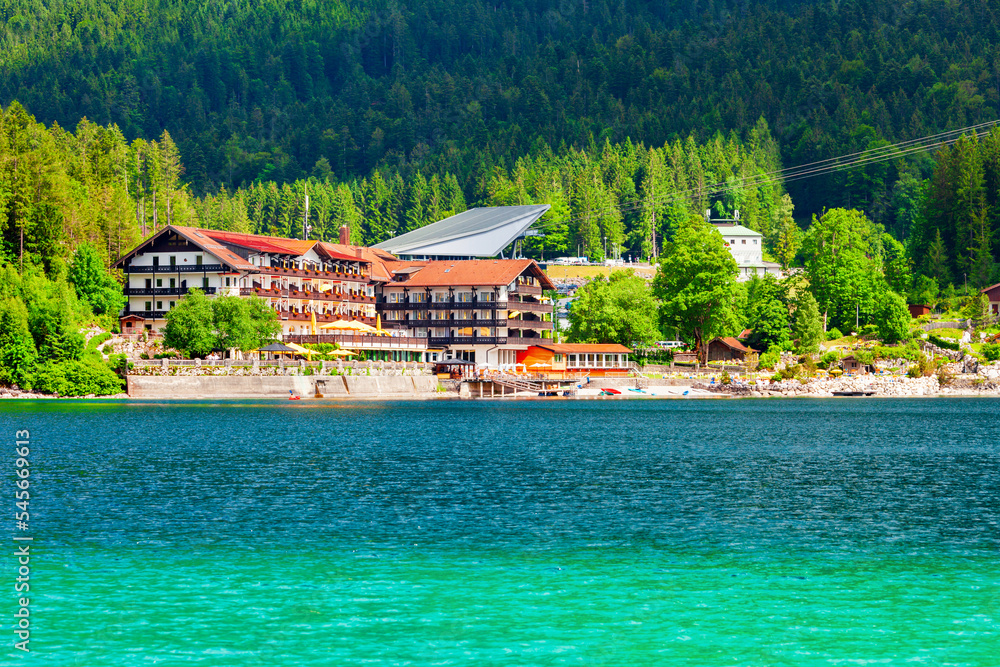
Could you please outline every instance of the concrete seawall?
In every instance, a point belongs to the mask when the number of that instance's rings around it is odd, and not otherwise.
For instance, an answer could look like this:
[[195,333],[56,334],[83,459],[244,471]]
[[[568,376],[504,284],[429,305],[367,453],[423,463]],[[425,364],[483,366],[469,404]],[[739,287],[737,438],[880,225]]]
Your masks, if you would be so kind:
[[132,375],[127,378],[127,393],[132,398],[157,399],[232,398],[277,398],[288,397],[290,393],[306,398],[320,396],[332,398],[425,398],[437,395],[439,382],[435,376],[189,376],[144,376]]

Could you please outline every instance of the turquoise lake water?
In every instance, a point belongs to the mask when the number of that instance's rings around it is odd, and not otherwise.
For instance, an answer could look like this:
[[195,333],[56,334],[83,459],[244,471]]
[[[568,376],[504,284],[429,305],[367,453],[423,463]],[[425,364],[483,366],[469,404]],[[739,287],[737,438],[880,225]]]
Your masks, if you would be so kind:
[[[32,654],[13,652],[14,632],[7,632],[2,664],[79,665],[1000,665],[1000,401],[988,399],[678,401],[594,400],[343,403],[329,402],[0,402],[5,446],[3,494],[13,506],[13,430],[32,430]],[[0,586],[9,593],[3,628],[13,627],[15,557],[0,558]],[[13,507],[9,507],[5,537],[12,546]]]

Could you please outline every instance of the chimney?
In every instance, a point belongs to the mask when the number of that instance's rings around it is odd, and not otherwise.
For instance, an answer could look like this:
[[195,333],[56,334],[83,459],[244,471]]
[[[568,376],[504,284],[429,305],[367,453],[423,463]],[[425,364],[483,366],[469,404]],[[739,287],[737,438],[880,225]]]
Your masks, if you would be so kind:
[[360,247],[356,247],[355,251],[357,257],[363,259],[363,251],[362,247],[358,246]]
[[340,227],[339,232],[339,243],[342,245],[350,245],[350,230],[348,226],[345,225]]

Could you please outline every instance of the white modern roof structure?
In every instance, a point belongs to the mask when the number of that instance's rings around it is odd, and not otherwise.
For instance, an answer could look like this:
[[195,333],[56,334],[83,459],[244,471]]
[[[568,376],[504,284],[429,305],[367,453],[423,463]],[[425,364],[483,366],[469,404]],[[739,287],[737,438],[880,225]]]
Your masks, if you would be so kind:
[[547,205],[535,205],[474,208],[373,246],[405,259],[463,259],[496,257],[514,241],[525,236],[528,230],[551,206]]

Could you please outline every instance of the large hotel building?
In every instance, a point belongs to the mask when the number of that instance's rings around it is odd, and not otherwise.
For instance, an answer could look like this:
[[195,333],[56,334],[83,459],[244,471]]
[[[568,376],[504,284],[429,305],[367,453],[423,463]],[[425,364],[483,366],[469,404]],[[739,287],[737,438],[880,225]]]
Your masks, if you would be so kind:
[[[552,340],[552,305],[541,293],[554,287],[533,259],[401,259],[382,249],[262,236],[170,225],[158,232],[113,264],[124,273],[127,304],[120,316],[122,333],[158,332],[166,323],[165,316],[191,288],[199,288],[209,295],[258,296],[277,312],[284,340],[292,342],[343,342],[356,347],[388,350],[394,359],[428,361],[462,359],[488,366],[512,365],[532,345]],[[362,336],[323,327],[338,321],[380,326],[389,336]]]

